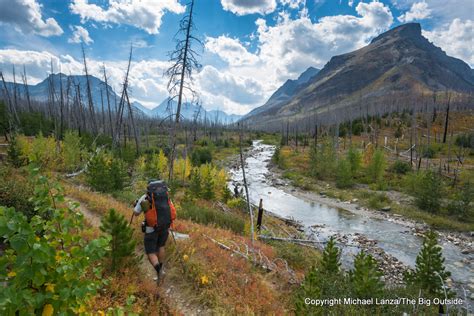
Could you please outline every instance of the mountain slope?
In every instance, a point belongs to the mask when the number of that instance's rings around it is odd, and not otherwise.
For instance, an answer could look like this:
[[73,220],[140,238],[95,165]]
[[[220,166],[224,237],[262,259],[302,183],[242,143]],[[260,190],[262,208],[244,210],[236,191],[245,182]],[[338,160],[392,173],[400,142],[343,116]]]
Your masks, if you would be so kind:
[[[203,121],[205,120],[213,122],[217,121],[221,123],[228,124],[234,123],[242,117],[240,115],[228,114],[222,111],[218,110],[206,110],[202,107],[197,106],[199,105],[188,103],[187,102],[182,105],[181,110],[181,115],[183,119],[189,120],[193,120],[197,117],[197,121]],[[151,110],[150,111],[150,116],[155,117],[159,117],[164,118],[168,117],[172,115],[176,115],[177,102],[173,100],[174,101],[169,102],[169,99],[165,99],[161,104]]]
[[446,55],[441,49],[435,46],[421,35],[421,27],[417,22],[399,26],[373,39],[369,45],[353,52],[333,57],[318,74],[311,78],[304,88],[298,91],[291,99],[271,107],[265,105],[253,111],[259,116],[252,115],[246,116],[248,121],[279,129],[283,121],[296,121],[316,115],[323,116],[335,112],[330,115],[356,116],[355,112],[362,106],[371,105],[371,112],[380,111],[389,102],[397,102],[397,106],[404,107],[410,106],[416,96],[432,94],[433,91],[442,92],[449,90],[467,96],[474,93],[474,72],[467,64],[460,60]]
[[281,106],[282,105],[296,95],[296,93],[303,89],[306,85],[320,70],[312,67],[309,67],[306,71],[301,74],[296,80],[289,79],[276,91],[275,91],[264,105],[253,110],[244,116],[249,117],[263,112],[275,107]]
[[[54,88],[56,97],[59,98],[61,84],[65,96],[69,88],[70,103],[73,103],[76,95],[77,87],[79,85],[81,100],[84,106],[88,107],[87,88],[87,80],[85,75],[67,75],[58,73],[49,76],[41,82],[35,85],[28,85],[28,90],[31,99],[41,102],[47,102],[50,94],[50,85]],[[102,111],[102,103],[104,107],[104,111],[107,111],[107,99],[105,82],[93,76],[89,76],[93,104],[97,111]],[[152,117],[157,117],[164,118],[170,115],[167,111],[167,99],[153,109],[148,108],[136,101],[131,101],[132,107],[137,114]],[[213,121],[217,120],[222,123],[232,123],[238,120],[242,116],[224,113],[226,112],[215,110],[208,111],[201,109],[200,121],[206,118]],[[182,108],[183,119],[192,120],[198,106],[185,104]],[[109,84],[108,89],[111,109],[113,112],[120,101],[120,97]],[[17,93],[23,96],[25,95],[25,86],[17,83]],[[15,86],[12,82],[7,82],[7,87],[11,93]],[[176,102],[173,108],[173,113],[176,113]]]

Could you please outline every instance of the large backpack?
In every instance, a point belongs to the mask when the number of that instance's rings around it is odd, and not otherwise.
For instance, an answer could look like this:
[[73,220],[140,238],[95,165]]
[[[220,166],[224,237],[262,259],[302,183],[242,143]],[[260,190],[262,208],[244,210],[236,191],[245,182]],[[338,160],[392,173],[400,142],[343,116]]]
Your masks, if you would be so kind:
[[158,224],[163,225],[169,225],[173,222],[176,217],[176,212],[175,208],[168,195],[168,188],[165,182],[160,180],[150,181],[147,187],[147,198],[149,202],[150,207],[145,213],[146,225],[150,227],[157,227]]

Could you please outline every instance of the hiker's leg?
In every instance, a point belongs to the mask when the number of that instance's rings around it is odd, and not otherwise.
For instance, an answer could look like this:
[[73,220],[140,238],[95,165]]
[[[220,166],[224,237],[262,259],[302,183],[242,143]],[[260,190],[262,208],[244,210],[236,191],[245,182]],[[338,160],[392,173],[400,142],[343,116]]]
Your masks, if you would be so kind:
[[158,257],[158,261],[161,263],[163,263],[165,259],[165,250],[164,246],[159,248]]
[[151,265],[154,267],[159,263],[158,254],[159,253],[149,253],[151,254],[147,254],[148,259]]

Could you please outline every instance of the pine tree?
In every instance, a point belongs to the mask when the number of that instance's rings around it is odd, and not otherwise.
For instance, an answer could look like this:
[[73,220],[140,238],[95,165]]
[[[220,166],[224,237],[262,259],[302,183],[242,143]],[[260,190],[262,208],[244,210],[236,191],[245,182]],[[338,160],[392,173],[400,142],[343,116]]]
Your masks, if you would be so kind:
[[380,279],[382,273],[378,269],[377,262],[371,255],[362,251],[356,255],[354,262],[354,269],[350,273],[350,277],[353,289],[355,296],[362,299],[367,298],[375,297],[379,295],[383,289],[383,283]]
[[133,230],[128,225],[127,221],[124,216],[118,213],[114,209],[110,209],[107,215],[103,219],[100,227],[101,231],[107,234],[111,237],[109,244],[110,248],[109,256],[111,257],[111,267],[112,271],[115,271],[128,261],[135,259],[134,251],[135,249],[136,243],[133,237]]
[[349,161],[345,159],[340,159],[338,162],[337,166],[336,175],[336,186],[339,188],[349,188],[353,186],[353,178],[352,173],[351,166]]
[[374,152],[367,167],[367,171],[368,179],[370,183],[374,183],[381,184],[384,176],[385,171],[386,163],[385,157],[383,151],[379,149],[378,149],[374,151]]
[[198,168],[193,168],[191,175],[190,184],[190,190],[193,195],[194,198],[200,197],[202,188],[201,185],[201,178],[200,173]]
[[207,176],[203,178],[202,189],[202,197],[207,200],[212,200],[215,198],[215,194],[214,190],[215,184],[214,180],[211,175],[207,175]]
[[431,294],[436,295],[443,295],[444,292],[442,286],[446,279],[450,276],[450,272],[445,270],[444,261],[445,260],[442,254],[442,250],[437,241],[437,235],[434,231],[430,231],[425,234],[422,248],[416,259],[416,263],[415,270],[407,273],[405,276],[407,283],[417,286]]
[[327,274],[331,275],[336,274],[340,272],[340,256],[341,254],[340,250],[336,245],[334,236],[331,236],[324,250],[321,265],[321,271]]
[[352,176],[355,176],[359,170],[361,165],[361,162],[362,158],[360,152],[353,147],[350,147],[347,153],[347,159],[350,165]]
[[415,204],[420,208],[426,210],[430,212],[435,213],[439,211],[441,206],[441,198],[443,190],[443,184],[441,179],[439,175],[432,171],[426,171],[422,172],[420,176],[416,178],[416,183],[414,188],[415,198]]
[[305,304],[305,298],[319,298],[321,295],[321,289],[319,286],[321,280],[319,271],[313,266],[308,272],[305,277],[300,287],[296,296],[296,303],[295,301],[296,313],[298,315],[306,315],[311,314],[316,311],[314,311],[315,307],[311,305]]
[[21,151],[19,145],[17,141],[16,136],[12,135],[8,149],[7,154],[9,162],[15,167],[17,168],[21,167],[24,163],[24,159],[22,157]]

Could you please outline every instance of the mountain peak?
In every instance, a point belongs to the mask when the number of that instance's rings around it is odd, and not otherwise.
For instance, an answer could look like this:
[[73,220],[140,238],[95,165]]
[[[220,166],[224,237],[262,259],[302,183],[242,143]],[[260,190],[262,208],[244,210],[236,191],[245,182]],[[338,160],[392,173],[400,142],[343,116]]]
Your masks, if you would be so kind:
[[421,26],[419,23],[407,23],[396,27],[374,38],[371,42],[372,43],[373,43],[390,38],[420,38],[422,37]]

